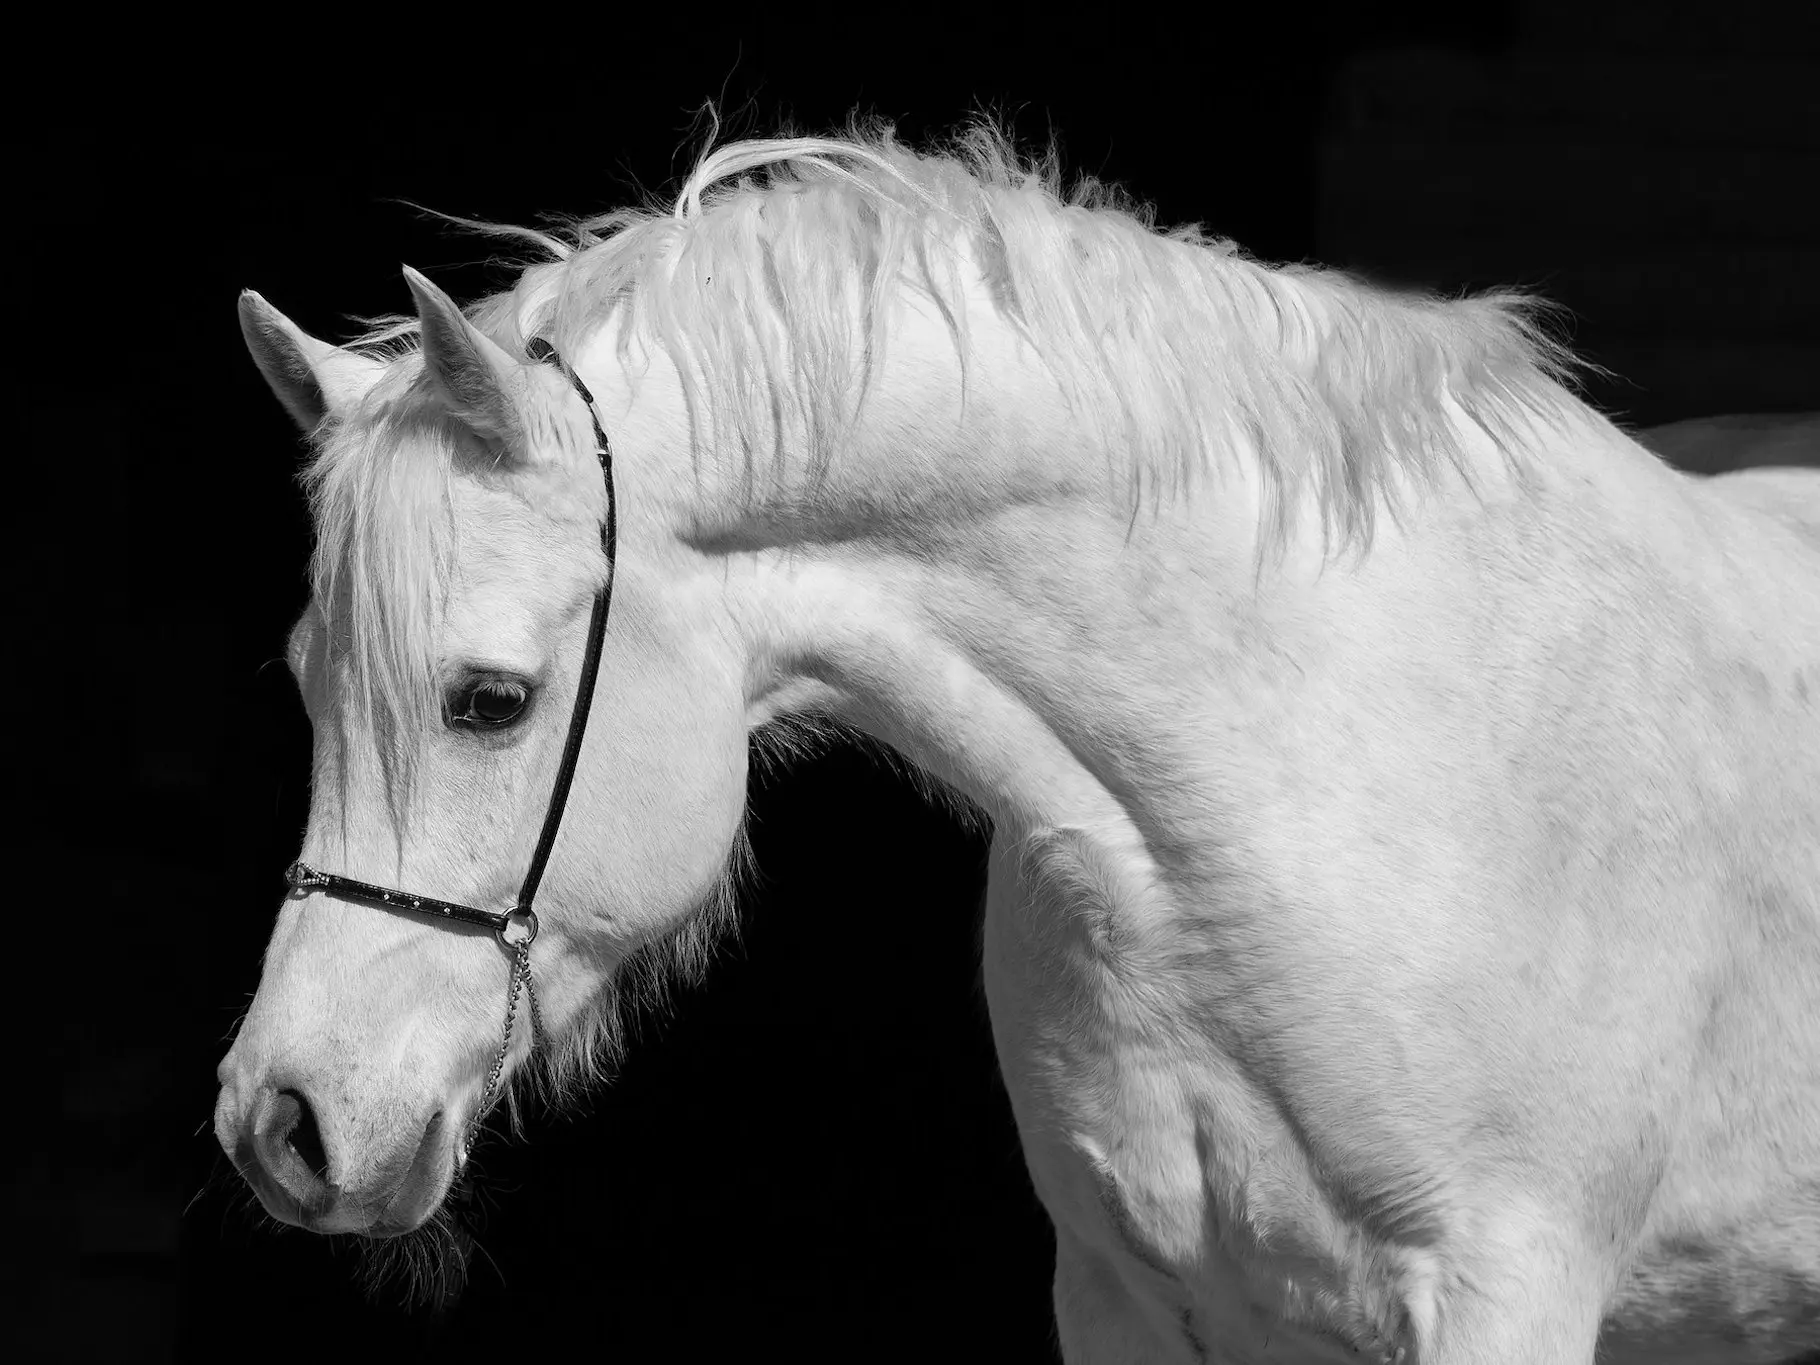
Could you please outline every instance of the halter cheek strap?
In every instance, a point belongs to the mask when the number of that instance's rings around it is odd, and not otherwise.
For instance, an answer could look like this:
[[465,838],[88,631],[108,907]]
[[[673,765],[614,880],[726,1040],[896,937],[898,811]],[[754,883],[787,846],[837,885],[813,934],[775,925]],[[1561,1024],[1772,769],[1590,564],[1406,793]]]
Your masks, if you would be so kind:
[[554,364],[574,387],[588,409],[607,494],[606,514],[601,527],[601,539],[609,574],[593,601],[586,645],[568,730],[541,832],[514,905],[503,911],[494,911],[370,883],[317,869],[298,858],[285,872],[293,892],[317,891],[348,901],[491,929],[514,957],[503,1037],[480,1101],[463,1137],[462,1156],[465,1161],[478,1126],[494,1104],[510,1047],[520,987],[524,987],[531,1004],[533,1048],[541,1032],[528,952],[540,928],[533,904],[558,833],[583,744],[603,647],[615,573],[617,534],[616,503],[611,451],[591,392],[548,342],[536,337],[527,344],[528,355],[537,362]]
[[571,719],[545,820],[512,914],[532,915],[531,928],[535,934],[533,901],[555,842],[581,751],[600,662],[616,570],[617,517],[611,451],[591,392],[545,340],[533,337],[526,349],[534,361],[554,363],[580,395],[590,416],[596,451],[607,493],[607,507],[601,530],[601,543],[608,565],[608,576],[594,598],[586,646]]

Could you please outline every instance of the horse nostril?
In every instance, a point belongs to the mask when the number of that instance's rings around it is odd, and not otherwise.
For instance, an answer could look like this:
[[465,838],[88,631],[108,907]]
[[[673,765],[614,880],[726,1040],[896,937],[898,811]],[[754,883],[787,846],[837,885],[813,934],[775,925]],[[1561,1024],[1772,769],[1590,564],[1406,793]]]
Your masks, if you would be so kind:
[[257,1120],[253,1144],[267,1173],[307,1211],[315,1211],[332,1197],[328,1181],[329,1164],[317,1120],[307,1098],[299,1091],[284,1088],[271,1094]]
[[284,1141],[302,1160],[307,1169],[320,1181],[328,1183],[328,1163],[314,1111],[301,1093],[288,1089],[279,1092],[278,1101],[295,1109],[296,1115],[284,1132]]

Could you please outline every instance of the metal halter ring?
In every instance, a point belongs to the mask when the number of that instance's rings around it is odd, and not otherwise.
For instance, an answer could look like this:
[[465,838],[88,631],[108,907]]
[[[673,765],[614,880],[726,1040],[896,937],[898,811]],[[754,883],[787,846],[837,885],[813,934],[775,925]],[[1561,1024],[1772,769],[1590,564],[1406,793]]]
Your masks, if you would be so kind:
[[[500,944],[514,951],[528,948],[536,940],[539,930],[539,920],[535,910],[527,907],[515,907],[505,913],[503,921],[495,932]],[[526,931],[523,938],[515,940],[508,936],[508,931],[515,922],[522,923]]]

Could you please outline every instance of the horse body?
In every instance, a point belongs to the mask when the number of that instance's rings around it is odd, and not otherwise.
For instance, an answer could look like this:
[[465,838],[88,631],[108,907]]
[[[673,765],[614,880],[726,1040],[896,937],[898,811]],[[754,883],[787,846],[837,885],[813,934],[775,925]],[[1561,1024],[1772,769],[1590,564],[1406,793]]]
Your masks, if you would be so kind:
[[[622,963],[704,900],[737,829],[746,732],[788,715],[830,715],[890,743],[994,819],[983,955],[995,1039],[1035,1184],[1057,1227],[1056,1305],[1065,1357],[1080,1361],[1266,1360],[1589,1361],[1602,1324],[1613,1359],[1656,1359],[1666,1343],[1752,1361],[1820,1343],[1820,557],[1786,502],[1803,491],[1680,477],[1552,382],[1492,313],[1442,314],[1233,260],[1206,269],[1223,312],[1183,341],[1174,316],[1092,315],[1097,301],[1155,297],[1155,276],[1200,290],[1194,243],[1110,244],[1025,185],[992,200],[991,231],[961,231],[897,193],[954,194],[952,170],[819,143],[807,152],[732,148],[731,162],[808,161],[788,190],[740,189],[700,219],[762,224],[691,256],[685,225],[636,277],[656,302],[583,317],[563,312],[578,294],[612,298],[585,251],[470,322],[420,289],[423,353],[394,362],[451,444],[462,557],[430,652],[543,684],[567,674],[590,577],[576,405],[511,358],[511,338],[564,330],[621,458],[623,509],[616,612],[576,801],[589,836],[558,841],[539,968],[552,1032],[589,1038]],[[473,954],[424,927],[311,896],[285,908],[254,1009],[224,1067],[218,1131],[279,1214],[371,1228],[432,1205],[456,1170],[442,1132],[475,1103],[489,1027]],[[478,755],[460,737],[433,741],[422,834],[388,819],[372,734],[333,701],[349,685],[331,600],[298,633],[319,741],[309,857],[498,899],[538,813],[524,798],[553,760],[540,692],[528,739]],[[1230,423],[1181,394],[1197,373],[1133,337],[1230,350],[1230,390],[1269,391]],[[832,287],[808,322],[802,233],[838,220],[879,270]],[[321,1111],[326,1189],[305,1179],[260,1126],[279,1086]],[[1102,293],[1076,282],[1081,345],[1036,287],[1071,249],[1115,259]],[[295,358],[328,360],[273,322],[254,349],[296,411]],[[388,978],[408,1000],[347,1012],[348,982]],[[328,445],[399,410],[356,398]],[[728,272],[758,240],[769,273],[745,296]],[[1160,428],[1193,458],[1155,459],[1134,448]],[[1020,245],[1019,215],[1040,215],[1051,246]],[[916,250],[894,255],[893,213],[916,225]],[[1417,336],[1401,369],[1387,337]],[[528,416],[479,419],[510,399]]]
[[[1760,528],[1703,505],[1697,488],[1653,465],[1624,460],[1638,475],[1604,490],[1619,521],[1656,528],[1615,553],[1581,479],[1513,495],[1409,540],[1384,532],[1355,574],[1284,576],[1217,602],[1191,576],[1133,570],[1140,590],[1108,604],[1114,621],[1167,620],[1165,656],[1093,643],[1054,671],[1092,710],[1092,724],[1058,706],[1046,728],[1107,746],[1071,745],[1126,818],[1098,829],[1058,819],[999,836],[988,903],[986,977],[995,1031],[1035,1179],[1059,1230],[1058,1316],[1085,1359],[1279,1359],[1298,1322],[1338,1358],[1424,1342],[1423,1359],[1583,1359],[1609,1303],[1644,1335],[1736,1320],[1751,1301],[1770,1341],[1820,1295],[1815,1149],[1814,904],[1812,686],[1820,620],[1797,545],[1763,559],[1781,581],[1752,589],[1763,610],[1725,617],[1738,586],[1723,566]],[[1682,1267],[1674,1276],[1634,1273],[1632,1258]]]

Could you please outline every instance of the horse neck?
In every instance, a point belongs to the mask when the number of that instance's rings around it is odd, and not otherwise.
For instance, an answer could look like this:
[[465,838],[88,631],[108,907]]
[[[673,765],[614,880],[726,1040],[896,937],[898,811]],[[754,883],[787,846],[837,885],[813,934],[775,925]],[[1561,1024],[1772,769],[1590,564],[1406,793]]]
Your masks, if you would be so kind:
[[1170,741],[1171,683],[1203,675],[1221,592],[1250,585],[1257,493],[1242,471],[1226,471],[1201,498],[1133,508],[1128,452],[1098,443],[1026,344],[995,314],[971,322],[964,384],[951,335],[940,325],[906,328],[893,338],[890,361],[866,407],[858,439],[811,496],[786,500],[791,514],[768,520],[763,512],[711,547],[733,564],[729,602],[754,658],[770,661],[766,713],[796,709],[828,711],[891,745],[1013,827],[1074,827],[1127,831],[1150,802],[1165,803],[1158,779]]

